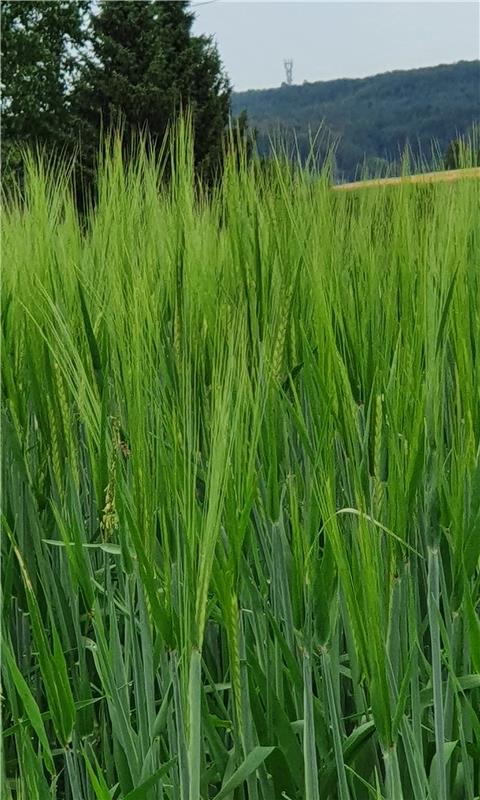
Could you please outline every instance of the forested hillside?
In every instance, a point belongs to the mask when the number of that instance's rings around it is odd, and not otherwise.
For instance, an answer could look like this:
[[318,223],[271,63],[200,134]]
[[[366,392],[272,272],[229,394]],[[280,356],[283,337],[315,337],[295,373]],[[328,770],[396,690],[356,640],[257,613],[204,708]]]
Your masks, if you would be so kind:
[[337,141],[336,170],[337,178],[352,179],[364,163],[370,171],[383,172],[391,162],[396,162],[408,142],[416,159],[421,155],[430,161],[433,141],[437,144],[437,150],[443,153],[452,139],[467,132],[480,116],[480,60],[412,70],[390,72],[362,79],[344,79],[235,93],[233,97],[233,113],[247,111],[250,123],[258,132],[258,146],[262,154],[268,152],[270,136],[279,132],[291,142],[295,134],[302,159],[309,153],[311,137],[323,123],[323,133],[316,148],[321,158],[329,142]]

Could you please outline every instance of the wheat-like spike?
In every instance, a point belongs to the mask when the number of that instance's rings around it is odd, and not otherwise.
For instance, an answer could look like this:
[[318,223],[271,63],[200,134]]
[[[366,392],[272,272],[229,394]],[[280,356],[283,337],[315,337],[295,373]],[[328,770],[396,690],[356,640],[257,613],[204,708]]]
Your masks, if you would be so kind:
[[[71,416],[68,405],[64,383],[58,361],[54,361],[54,372],[57,391],[61,413],[62,425],[66,443],[66,447],[69,458],[73,459],[77,466],[77,454],[75,446],[74,448],[71,426]],[[74,479],[78,482],[78,469],[76,468],[72,471]]]
[[241,696],[240,648],[239,631],[239,616],[238,601],[236,593],[232,586],[230,599],[229,610],[230,663],[232,684],[237,718],[237,723],[239,730],[243,730],[243,718]]
[[112,418],[112,444],[109,463],[109,480],[105,492],[105,504],[102,511],[101,530],[104,535],[105,539],[108,539],[112,531],[118,527],[118,517],[115,500],[116,480],[116,471],[119,448],[121,443],[120,428],[120,424],[118,418]]
[[290,314],[290,306],[293,293],[293,285],[291,284],[288,289],[285,298],[282,308],[282,312],[278,329],[273,353],[272,364],[272,376],[274,380],[279,380],[281,376],[281,372],[283,361],[284,350],[286,335]]
[[62,473],[61,468],[61,459],[59,442],[58,427],[52,403],[48,398],[47,403],[49,411],[50,428],[51,436],[52,469],[54,478],[58,489],[60,489],[61,483],[61,477]]
[[290,325],[290,340],[291,360],[291,364],[294,365],[298,364],[299,359],[297,355],[297,333],[295,324],[294,323]]
[[374,453],[374,496],[373,500],[374,506],[374,512],[377,518],[380,518],[383,506],[384,494],[384,485],[381,478],[381,461],[382,441],[383,419],[383,410],[382,406],[383,396],[379,394],[376,398],[375,415],[375,430]]
[[174,316],[173,325],[173,347],[177,363],[180,365],[181,361],[181,324],[180,313],[177,304],[175,304]]

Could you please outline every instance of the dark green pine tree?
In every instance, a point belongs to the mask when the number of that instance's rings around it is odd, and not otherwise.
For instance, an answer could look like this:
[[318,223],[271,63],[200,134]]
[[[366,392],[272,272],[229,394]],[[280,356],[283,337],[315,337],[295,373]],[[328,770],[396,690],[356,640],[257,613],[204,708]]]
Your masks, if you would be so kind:
[[231,90],[215,45],[209,37],[192,35],[193,14],[189,11],[187,2],[132,1],[128,2],[102,2],[98,13],[92,18],[93,36],[93,55],[84,72],[77,93],[77,111],[83,130],[84,141],[98,144],[100,133],[121,121],[126,135],[139,129],[147,130],[155,142],[161,144],[168,125],[180,109],[191,108],[195,134],[195,157],[197,166],[210,175],[221,157],[223,136],[228,120]]

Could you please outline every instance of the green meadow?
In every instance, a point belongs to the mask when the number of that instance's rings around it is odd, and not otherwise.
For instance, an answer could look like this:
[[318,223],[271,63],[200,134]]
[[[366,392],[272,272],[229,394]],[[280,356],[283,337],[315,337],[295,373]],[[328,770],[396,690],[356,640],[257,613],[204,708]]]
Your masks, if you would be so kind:
[[96,204],[80,216],[74,207],[68,170],[55,162],[29,158],[23,192],[6,199],[3,212],[2,263],[2,781],[5,800],[468,800],[480,797],[480,195],[476,179],[332,193],[327,180],[274,159],[266,170],[238,156],[227,163],[221,183],[207,191],[196,182],[188,132],[180,127],[170,153],[157,161],[139,144],[137,158],[125,165],[117,142],[102,162]]

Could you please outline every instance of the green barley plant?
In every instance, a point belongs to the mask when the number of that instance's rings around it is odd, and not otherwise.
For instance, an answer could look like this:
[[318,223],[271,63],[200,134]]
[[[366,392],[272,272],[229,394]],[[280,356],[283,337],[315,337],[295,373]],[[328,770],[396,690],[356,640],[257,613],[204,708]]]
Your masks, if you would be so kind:
[[268,166],[232,154],[219,184],[206,190],[195,180],[189,124],[181,123],[163,157],[156,160],[141,142],[134,162],[123,163],[121,142],[113,140],[101,163],[97,201],[81,219],[75,209],[68,166],[27,155],[23,193],[7,198],[3,210],[2,351],[2,797],[13,800],[478,800],[480,793],[480,197],[475,179],[332,193],[325,177],[272,160]]

